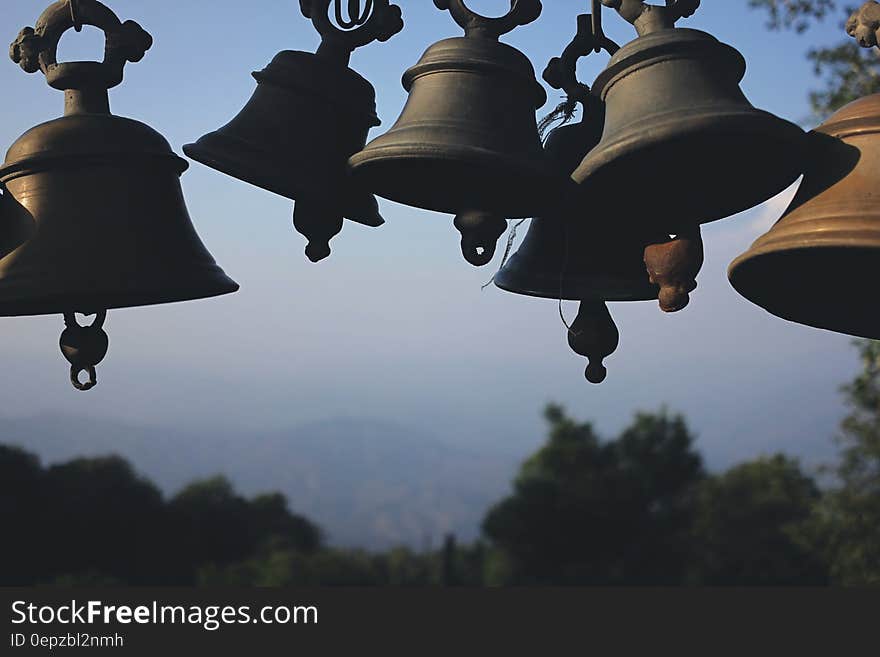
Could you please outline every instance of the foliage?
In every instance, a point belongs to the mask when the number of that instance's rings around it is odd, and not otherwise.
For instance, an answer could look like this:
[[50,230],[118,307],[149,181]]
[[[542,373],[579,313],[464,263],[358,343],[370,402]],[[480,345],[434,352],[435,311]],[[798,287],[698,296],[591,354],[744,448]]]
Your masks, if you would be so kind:
[[807,537],[813,510],[820,497],[820,492],[814,481],[802,472],[798,463],[780,454],[740,465],[719,476],[706,480],[701,487],[694,531],[695,559],[691,576],[693,582],[706,585],[819,585],[828,583],[828,569],[822,557],[815,553]]
[[846,585],[880,585],[880,342],[862,341],[858,343],[863,369],[851,384],[842,387],[851,412],[842,423],[838,440],[841,450],[840,459],[833,470],[838,483],[828,494],[818,513],[819,535],[823,537],[835,580]]
[[822,19],[837,8],[836,0],[748,0],[749,7],[767,10],[768,16],[768,28],[776,30],[781,29],[793,29],[799,32],[805,31],[813,21]]
[[[821,120],[844,105],[863,96],[880,91],[880,59],[877,49],[861,49],[853,38],[842,38],[840,42],[834,45],[810,49],[806,55],[813,65],[815,74],[822,80],[824,88],[810,92],[809,97],[814,115]],[[837,17],[843,34],[843,24],[858,5],[851,3],[842,4],[833,0],[749,0],[749,7],[765,10],[768,15],[768,28],[773,29],[793,29],[798,32],[805,32],[815,21],[820,21],[832,14]]]
[[6,531],[0,545],[0,585],[131,585],[352,586],[609,585],[880,585],[880,343],[864,342],[860,344],[863,371],[843,390],[851,411],[841,424],[839,461],[833,466],[834,484],[823,491],[796,461],[781,455],[759,458],[714,475],[706,472],[685,419],[665,411],[637,414],[613,441],[601,440],[590,423],[574,420],[560,406],[548,406],[544,414],[550,430],[545,444],[522,464],[510,494],[487,511],[482,528],[488,541],[461,546],[449,535],[440,549],[417,552],[402,547],[382,553],[326,547],[317,524],[289,510],[286,498],[275,493],[244,499],[223,476],[195,482],[168,499],[118,457],[80,459],[47,467],[21,449],[0,446],[0,522]]

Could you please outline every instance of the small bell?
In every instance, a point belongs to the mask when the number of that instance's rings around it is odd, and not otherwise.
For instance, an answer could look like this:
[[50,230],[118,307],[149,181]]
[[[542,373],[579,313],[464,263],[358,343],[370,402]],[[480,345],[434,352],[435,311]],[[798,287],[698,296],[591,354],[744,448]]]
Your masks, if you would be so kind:
[[395,126],[350,158],[355,177],[380,196],[415,207],[458,215],[455,226],[463,233],[463,251],[472,264],[485,264],[491,257],[504,219],[534,216],[571,183],[554,175],[544,160],[534,112],[546,102],[546,93],[536,80],[532,64],[519,50],[498,41],[499,37],[538,18],[542,8],[540,0],[516,0],[506,17],[489,19],[470,11],[462,0],[435,0],[436,7],[448,11],[467,34],[435,43],[403,77],[403,84],[410,96]]
[[[65,91],[65,116],[31,128],[12,145],[0,170],[0,182],[5,188],[0,229],[0,316],[64,314],[67,322],[60,347],[72,366],[71,377],[78,389],[90,389],[96,382],[94,367],[105,355],[108,341],[101,327],[107,309],[199,299],[233,292],[239,288],[216,264],[196,234],[186,209],[179,179],[188,164],[173,153],[167,141],[155,130],[139,122],[110,114],[107,90],[121,83],[126,62],[139,62],[153,40],[135,21],[121,22],[111,10],[96,0],[61,0],[49,6],[33,28],[25,28],[11,46],[11,58],[27,72],[43,71],[51,87]],[[85,24],[102,29],[107,37],[104,62],[56,62],[57,45],[64,31]],[[73,317],[74,312],[98,316],[93,327],[79,327]],[[81,384],[78,378],[82,371],[89,372],[89,383]]]
[[[874,279],[880,266],[880,210],[877,203],[877,189],[880,184],[880,94],[873,94],[846,105],[811,133],[807,170],[795,198],[781,219],[745,253],[733,262],[729,270],[729,281],[741,295],[778,317],[810,326],[872,339],[880,339],[880,316],[863,283]],[[865,47],[876,46],[876,20],[880,20],[880,4],[871,1],[853,14],[847,25],[847,31]]]
[[386,41],[403,28],[400,8],[386,0],[368,1],[364,12],[359,12],[361,2],[349,3],[350,18],[343,17],[341,0],[334,0],[339,28],[331,23],[329,13],[331,0],[301,0],[302,13],[311,20],[323,39],[317,53],[280,51],[264,70],[253,74],[259,86],[242,111],[225,126],[183,147],[187,156],[226,174],[295,201],[293,226],[309,240],[305,255],[314,263],[330,255],[329,241],[342,230],[343,218],[375,228],[384,224],[375,197],[349,177],[347,158],[364,147],[370,128],[381,124],[376,114],[375,90],[371,84],[348,66],[352,51],[375,40]]
[[763,202],[793,183],[802,172],[803,131],[797,126],[751,106],[739,86],[745,72],[745,61],[740,53],[704,32],[674,27],[678,19],[693,14],[699,5],[699,0],[670,0],[662,7],[635,0],[601,0],[635,26],[640,36],[614,54],[607,68],[597,78],[592,90],[607,103],[605,130],[600,144],[585,157],[572,176],[590,203],[627,218],[627,222],[647,224],[674,234],[698,224],[724,218]]

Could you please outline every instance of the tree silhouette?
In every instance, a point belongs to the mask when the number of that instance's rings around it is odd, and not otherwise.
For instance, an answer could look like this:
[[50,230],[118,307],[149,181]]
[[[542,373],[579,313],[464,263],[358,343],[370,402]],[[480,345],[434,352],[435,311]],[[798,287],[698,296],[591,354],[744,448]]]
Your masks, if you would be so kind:
[[817,515],[819,541],[828,555],[835,581],[847,585],[880,585],[880,342],[860,341],[858,345],[862,362],[862,370],[853,382],[842,388],[851,413],[842,421],[838,442],[841,448],[840,460],[832,470],[837,485],[829,491]]
[[694,560],[691,580],[696,583],[710,585],[823,585],[828,583],[828,567],[822,558],[813,552],[807,537],[807,530],[813,509],[820,497],[820,492],[814,481],[802,472],[797,462],[782,455],[777,455],[736,466],[723,474],[706,480],[700,487],[698,509],[694,530]]
[[700,457],[692,449],[692,438],[681,417],[670,418],[665,412],[652,416],[641,413],[618,441],[602,444],[589,423],[575,423],[559,406],[548,406],[544,415],[551,427],[548,443],[524,463],[514,483],[514,493],[489,511],[482,527],[496,549],[493,576],[495,583],[530,585],[575,584],[603,585],[680,583],[687,563],[687,531],[692,508],[694,486],[704,477]]

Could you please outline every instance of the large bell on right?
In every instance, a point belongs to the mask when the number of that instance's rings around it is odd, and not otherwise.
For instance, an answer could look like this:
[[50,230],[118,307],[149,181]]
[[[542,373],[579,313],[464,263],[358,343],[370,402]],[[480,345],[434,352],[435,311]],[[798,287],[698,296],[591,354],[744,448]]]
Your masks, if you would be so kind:
[[[880,209],[877,192],[880,182],[880,94],[873,94],[846,105],[810,134],[811,149],[804,179],[792,204],[770,231],[755,242],[749,250],[734,261],[729,270],[729,278],[734,288],[745,297],[778,317],[810,326],[867,338],[880,339],[880,313],[865,286],[876,278],[880,265]],[[869,3],[850,18],[850,31],[854,36],[865,10],[875,11],[880,19],[880,5]],[[872,42],[859,39],[863,45],[876,45],[876,38]]]
[[594,83],[593,89],[607,104],[605,131],[599,145],[585,157],[572,176],[591,203],[603,205],[632,222],[643,222],[669,232],[730,216],[767,200],[790,185],[802,172],[803,132],[798,126],[752,106],[738,86],[745,73],[745,60],[739,52],[702,31],[674,27],[677,19],[691,15],[699,5],[698,0],[668,0],[665,7],[634,0],[601,0],[635,25],[640,37],[620,49]]

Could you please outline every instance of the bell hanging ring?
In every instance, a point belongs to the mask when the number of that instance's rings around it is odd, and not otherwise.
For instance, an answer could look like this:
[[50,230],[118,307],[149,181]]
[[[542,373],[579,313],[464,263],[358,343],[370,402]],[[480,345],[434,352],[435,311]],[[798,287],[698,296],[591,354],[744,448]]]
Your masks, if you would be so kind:
[[404,28],[400,8],[386,0],[367,0],[362,12],[359,1],[349,2],[349,16],[344,15],[340,0],[334,0],[336,20],[345,30],[332,24],[329,16],[331,0],[302,0],[301,9],[323,38],[317,53],[285,50],[277,54],[264,70],[252,74],[259,85],[244,108],[227,125],[183,147],[189,157],[216,170],[295,201],[293,226],[309,240],[305,255],[314,263],[330,255],[329,241],[343,229],[343,218],[374,228],[384,224],[375,196],[349,176],[348,157],[364,147],[370,128],[379,125],[374,86],[348,66],[352,51],[375,40],[386,41]]
[[417,208],[458,215],[455,225],[462,232],[463,252],[472,265],[487,264],[504,229],[502,220],[534,216],[571,184],[570,180],[553,175],[544,158],[534,112],[546,102],[546,93],[537,81],[530,60],[518,50],[498,41],[501,36],[538,18],[542,7],[539,0],[516,0],[507,16],[491,19],[470,11],[462,0],[434,0],[437,8],[448,11],[465,32],[465,36],[443,40],[430,46],[417,64],[404,73],[403,86],[409,93],[407,103],[394,126],[349,159],[356,179],[381,196]]
[[[810,146],[804,178],[792,203],[778,222],[747,251],[732,263],[728,272],[731,284],[744,297],[778,317],[809,326],[871,339],[880,339],[880,313],[863,283],[874,279],[880,266],[880,209],[877,202],[877,190],[880,185],[880,94],[873,94],[848,104],[809,134]],[[877,32],[880,25],[880,3],[868,2],[853,14],[847,24],[847,31],[865,47],[877,46]]]
[[[0,253],[0,316],[83,313],[102,317],[107,309],[166,303],[211,297],[236,291],[239,287],[218,267],[198,237],[186,209],[179,179],[187,164],[158,132],[140,122],[110,114],[107,90],[122,82],[125,63],[140,61],[152,44],[152,37],[133,21],[121,22],[111,10],[96,0],[76,0],[74,17],[69,0],[52,3],[33,28],[24,28],[11,47],[11,58],[27,72],[43,71],[50,86],[65,92],[65,116],[34,127],[13,143],[0,170],[0,182],[5,187],[3,224],[13,226],[11,232],[0,228],[7,244]],[[62,34],[78,23],[102,29],[107,37],[104,62],[57,62],[55,53]],[[92,340],[68,321],[61,348],[74,365],[89,372],[106,354],[99,335]]]
[[696,225],[724,218],[759,204],[786,188],[802,173],[804,133],[798,126],[752,106],[739,86],[747,67],[741,54],[703,31],[674,27],[677,19],[694,13],[700,2],[695,0],[668,2],[665,7],[634,0],[601,0],[634,25],[640,36],[615,53],[606,69],[597,78],[592,88],[607,104],[605,131],[599,145],[590,152],[572,175],[586,200],[626,217],[627,222],[649,224],[669,233],[683,232]]

